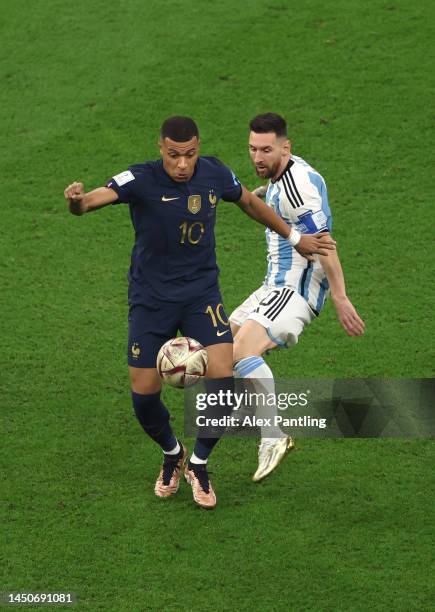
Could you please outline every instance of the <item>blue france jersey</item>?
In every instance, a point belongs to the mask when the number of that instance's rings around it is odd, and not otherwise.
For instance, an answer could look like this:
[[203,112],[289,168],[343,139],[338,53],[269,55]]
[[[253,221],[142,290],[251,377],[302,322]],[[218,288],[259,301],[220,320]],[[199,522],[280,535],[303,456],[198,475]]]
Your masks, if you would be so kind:
[[231,170],[214,157],[199,157],[192,178],[184,183],[173,181],[164,170],[162,160],[152,161],[134,165],[127,170],[111,178],[106,185],[118,194],[117,203],[128,203],[135,234],[135,242],[132,252],[129,274],[129,303],[151,305],[162,301],[186,303],[195,299],[204,298],[218,291],[218,268],[216,262],[214,228],[216,216],[216,206],[220,199],[236,203],[240,198],[242,190],[240,183]]

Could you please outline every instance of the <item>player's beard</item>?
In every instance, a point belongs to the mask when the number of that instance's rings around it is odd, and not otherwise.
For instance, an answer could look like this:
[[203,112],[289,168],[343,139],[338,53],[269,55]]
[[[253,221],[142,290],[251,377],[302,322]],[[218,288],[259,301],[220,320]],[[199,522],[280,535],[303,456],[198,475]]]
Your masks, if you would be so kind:
[[280,162],[278,161],[270,167],[265,166],[261,167],[256,166],[255,168],[257,175],[258,176],[263,179],[268,179],[272,178],[278,174],[280,166]]

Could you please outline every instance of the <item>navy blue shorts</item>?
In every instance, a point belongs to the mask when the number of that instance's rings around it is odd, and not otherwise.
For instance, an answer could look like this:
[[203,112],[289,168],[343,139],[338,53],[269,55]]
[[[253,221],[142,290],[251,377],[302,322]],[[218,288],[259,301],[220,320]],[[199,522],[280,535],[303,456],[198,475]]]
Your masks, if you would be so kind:
[[133,367],[146,368],[155,368],[158,351],[166,341],[176,336],[179,330],[183,336],[190,337],[198,341],[205,347],[215,344],[233,342],[229,321],[222,304],[218,297],[204,302],[198,302],[185,305],[165,303],[158,306],[131,305],[129,314],[128,364]]

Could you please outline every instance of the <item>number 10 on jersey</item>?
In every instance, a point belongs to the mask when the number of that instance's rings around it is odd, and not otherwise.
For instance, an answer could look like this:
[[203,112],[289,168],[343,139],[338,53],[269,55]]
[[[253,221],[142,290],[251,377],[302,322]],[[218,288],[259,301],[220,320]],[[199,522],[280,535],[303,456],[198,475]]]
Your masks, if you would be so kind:
[[195,245],[199,243],[205,231],[203,222],[195,222],[190,224],[186,221],[179,226],[181,233],[180,244],[185,244],[186,240],[191,244]]

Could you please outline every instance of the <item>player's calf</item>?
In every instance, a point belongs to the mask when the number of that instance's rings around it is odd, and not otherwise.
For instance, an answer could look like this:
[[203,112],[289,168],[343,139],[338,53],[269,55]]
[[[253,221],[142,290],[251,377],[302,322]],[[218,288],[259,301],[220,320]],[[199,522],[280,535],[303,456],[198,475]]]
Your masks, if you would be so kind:
[[160,399],[160,391],[154,394],[144,395],[132,392],[132,401],[135,414],[144,431],[161,447],[164,452],[170,451],[176,447],[177,441],[175,436],[169,423],[169,413],[165,406]]

